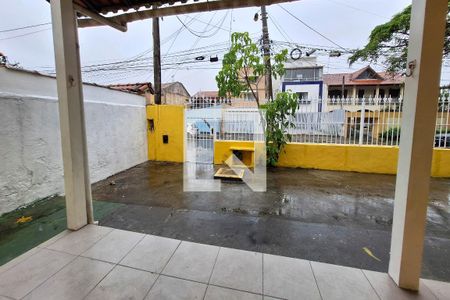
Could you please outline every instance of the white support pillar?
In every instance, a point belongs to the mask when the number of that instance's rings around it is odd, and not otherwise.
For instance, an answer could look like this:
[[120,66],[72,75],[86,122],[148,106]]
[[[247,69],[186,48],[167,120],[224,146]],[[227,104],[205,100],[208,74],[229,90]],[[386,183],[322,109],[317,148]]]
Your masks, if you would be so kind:
[[408,55],[408,62],[416,61],[416,65],[411,77],[407,77],[405,84],[405,99],[403,108],[402,131],[400,146],[395,196],[390,258],[389,267],[389,274],[400,287],[412,290],[418,290],[421,271],[423,249],[426,221],[426,215],[429,193],[429,184],[431,169],[432,154],[441,67],[448,0],[413,0]]
[[76,230],[93,221],[92,208],[92,200],[88,164],[84,109],[77,28],[76,17],[72,1],[58,0],[51,0],[52,23],[56,66],[60,124],[64,173],[64,180],[68,229]]

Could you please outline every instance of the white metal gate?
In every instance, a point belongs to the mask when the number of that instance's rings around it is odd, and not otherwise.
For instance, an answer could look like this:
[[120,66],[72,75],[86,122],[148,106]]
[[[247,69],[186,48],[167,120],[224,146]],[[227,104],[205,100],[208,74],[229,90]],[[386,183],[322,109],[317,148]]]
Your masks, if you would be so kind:
[[205,164],[212,164],[214,157],[214,137],[216,133],[220,131],[221,117],[221,110],[219,105],[204,105],[200,107],[186,107],[185,112],[185,134],[186,140],[185,144],[186,158],[186,162],[193,162]]

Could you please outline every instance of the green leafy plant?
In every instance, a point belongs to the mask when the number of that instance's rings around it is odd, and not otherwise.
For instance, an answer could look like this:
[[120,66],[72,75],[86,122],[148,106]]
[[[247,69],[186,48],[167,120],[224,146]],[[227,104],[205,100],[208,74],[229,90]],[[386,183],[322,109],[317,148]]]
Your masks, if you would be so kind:
[[297,95],[289,91],[289,92],[278,93],[274,100],[264,105],[266,120],[266,131],[265,129],[266,139],[267,163],[269,166],[273,166],[277,164],[281,152],[286,144],[291,141],[291,136],[288,132],[288,129],[294,127],[293,119],[298,107],[298,99]]
[[[219,95],[223,97],[237,97],[241,96],[243,92],[251,92],[256,102],[258,107],[266,109],[266,113],[261,115],[266,138],[267,162],[269,166],[275,165],[284,146],[291,138],[287,131],[287,129],[293,126],[292,119],[296,111],[298,103],[297,95],[290,92],[278,93],[275,99],[267,102],[268,103],[261,107],[259,96],[257,91],[259,82],[266,75],[267,71],[264,58],[258,45],[254,43],[247,32],[234,32],[231,37],[231,46],[229,51],[224,56],[222,69],[216,77],[216,81],[219,88]],[[271,71],[272,77],[276,78],[284,74],[284,63],[286,62],[288,51],[285,49],[280,52],[274,54],[271,58]]]
[[383,142],[387,142],[391,140],[397,140],[397,138],[400,139],[401,131],[400,127],[392,127],[378,134],[379,138],[379,139],[383,141]]
[[[396,140],[398,136],[399,140],[400,139],[401,133],[401,128],[399,127],[393,127],[386,130],[381,133],[379,133],[379,139],[383,141],[384,142],[390,141],[391,139]],[[450,132],[450,129],[448,128],[439,128],[441,129],[437,129],[435,132],[436,135],[442,134],[446,134]]]
[[[266,69],[263,56],[259,46],[252,41],[248,32],[234,32],[231,37],[231,45],[229,51],[224,55],[222,68],[216,77],[216,81],[219,88],[219,95],[222,97],[239,97],[244,92],[251,92],[259,108],[260,101],[257,89],[259,83],[266,73]],[[272,76],[275,78],[284,74],[284,64],[287,59],[287,49],[273,55],[271,59],[271,68]]]
[[441,128],[440,128],[435,131],[435,134],[446,134],[450,133],[450,126],[449,128],[445,127]]
[[[391,20],[374,28],[369,37],[369,41],[362,49],[358,49],[349,59],[349,63],[351,64],[359,60],[375,62],[381,59],[382,61],[386,63],[388,72],[394,73],[406,70],[406,64],[409,38],[411,13],[411,5],[409,5],[401,12],[393,16]],[[445,36],[443,56],[448,57],[450,53],[450,16],[447,15],[446,33]],[[448,1],[449,7],[450,9],[450,1]]]

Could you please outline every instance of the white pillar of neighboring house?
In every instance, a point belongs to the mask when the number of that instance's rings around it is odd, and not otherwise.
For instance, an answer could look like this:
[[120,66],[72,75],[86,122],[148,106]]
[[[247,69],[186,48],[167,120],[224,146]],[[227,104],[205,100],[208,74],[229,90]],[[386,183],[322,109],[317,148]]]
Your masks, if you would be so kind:
[[438,100],[440,75],[448,0],[413,0],[408,55],[408,62],[415,62],[416,66],[411,77],[407,77],[405,83],[405,100],[403,108],[402,133],[400,144],[394,208],[389,269],[389,274],[400,287],[413,290],[418,290],[421,271],[427,209],[429,194],[429,187],[437,104]]
[[88,223],[93,223],[91,190],[89,174],[84,109],[78,39],[77,24],[73,1],[51,0],[51,8],[56,69],[60,125],[64,174],[64,186],[66,202],[67,224],[68,229],[75,230],[79,229]]
[[375,98],[379,98],[380,90],[380,85],[377,85],[376,87],[375,94]]

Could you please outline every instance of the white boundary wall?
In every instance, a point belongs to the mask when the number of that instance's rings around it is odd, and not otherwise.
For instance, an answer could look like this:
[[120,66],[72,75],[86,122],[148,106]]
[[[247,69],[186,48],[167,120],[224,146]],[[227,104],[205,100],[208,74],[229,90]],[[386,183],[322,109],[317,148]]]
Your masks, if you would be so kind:
[[[25,71],[19,71],[0,67],[0,214],[47,196],[64,193],[62,160],[56,87],[56,79]],[[146,113],[144,97],[92,85],[85,84],[83,88],[85,103],[85,111],[91,183],[95,182],[146,161],[147,157]]]

